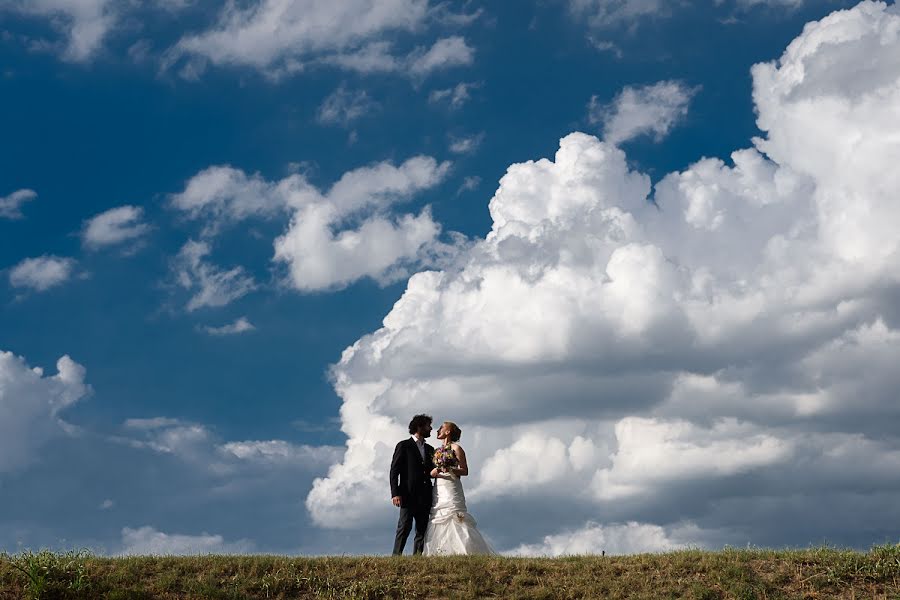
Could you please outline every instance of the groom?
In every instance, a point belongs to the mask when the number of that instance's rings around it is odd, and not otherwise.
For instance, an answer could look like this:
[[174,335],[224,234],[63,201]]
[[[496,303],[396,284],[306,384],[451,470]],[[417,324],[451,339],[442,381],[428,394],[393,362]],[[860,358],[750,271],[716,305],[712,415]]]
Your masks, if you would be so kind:
[[434,448],[424,442],[432,433],[432,419],[429,415],[420,414],[414,416],[409,424],[410,438],[400,441],[395,448],[390,470],[390,481],[393,506],[400,507],[400,512],[393,551],[393,555],[401,555],[415,520],[416,530],[414,541],[414,555],[423,553],[425,536],[432,504],[432,485],[430,477],[434,452]]

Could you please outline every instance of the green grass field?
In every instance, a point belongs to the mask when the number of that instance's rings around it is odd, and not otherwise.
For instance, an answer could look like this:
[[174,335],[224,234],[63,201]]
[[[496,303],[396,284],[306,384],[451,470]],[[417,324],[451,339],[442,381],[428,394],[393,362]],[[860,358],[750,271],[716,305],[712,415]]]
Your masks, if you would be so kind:
[[83,599],[132,600],[189,598],[193,599],[298,598],[368,599],[385,598],[420,599],[455,598],[683,598],[687,599],[864,598],[900,599],[900,545],[878,546],[866,553],[828,548],[801,550],[727,550],[712,552],[695,550],[615,557],[592,556],[531,559],[495,557],[335,557],[295,558],[279,556],[223,556],[106,558],[78,552],[62,553],[44,552],[0,555],[0,599]]

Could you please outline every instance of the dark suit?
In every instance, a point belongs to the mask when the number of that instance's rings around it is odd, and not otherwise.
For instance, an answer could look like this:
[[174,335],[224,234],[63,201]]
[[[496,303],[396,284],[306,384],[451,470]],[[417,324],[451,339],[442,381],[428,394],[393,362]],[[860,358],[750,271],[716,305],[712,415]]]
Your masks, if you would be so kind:
[[394,556],[402,554],[414,520],[416,531],[414,542],[414,553],[419,554],[423,552],[425,535],[432,503],[432,483],[430,475],[435,448],[425,443],[425,460],[423,460],[416,442],[410,437],[397,444],[392,460],[390,472],[391,496],[401,498],[400,513],[393,551]]

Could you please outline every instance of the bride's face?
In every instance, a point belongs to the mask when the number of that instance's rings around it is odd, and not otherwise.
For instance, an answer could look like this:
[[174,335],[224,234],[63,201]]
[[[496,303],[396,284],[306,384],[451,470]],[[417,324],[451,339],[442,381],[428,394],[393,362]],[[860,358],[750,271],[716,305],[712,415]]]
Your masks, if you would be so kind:
[[442,439],[446,436],[445,431],[444,425],[442,425],[439,429],[436,435],[437,439]]

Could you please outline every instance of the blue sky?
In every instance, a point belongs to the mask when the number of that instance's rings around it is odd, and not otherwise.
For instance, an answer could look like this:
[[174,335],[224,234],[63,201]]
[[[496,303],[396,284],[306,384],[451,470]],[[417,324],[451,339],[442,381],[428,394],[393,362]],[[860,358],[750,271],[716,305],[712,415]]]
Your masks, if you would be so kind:
[[[484,468],[470,483],[472,511],[501,550],[557,554],[582,542],[625,552],[690,544],[806,545],[823,539],[856,546],[897,539],[896,489],[878,483],[896,473],[899,442],[875,423],[895,423],[898,413],[876,399],[891,384],[890,373],[863,379],[851,370],[823,379],[829,350],[879,333],[860,364],[887,362],[896,350],[890,239],[865,220],[829,220],[836,202],[882,208],[880,194],[895,188],[896,177],[863,186],[831,175],[842,160],[813,160],[846,137],[810,134],[802,119],[837,96],[850,104],[847,115],[822,110],[822,131],[859,126],[858,141],[884,162],[899,151],[888,133],[897,119],[863,101],[890,106],[889,85],[900,76],[887,41],[873,51],[866,44],[900,18],[892,4],[797,0],[795,2],[685,2],[671,7],[653,0],[429,3],[427,0],[357,1],[352,11],[294,0],[271,32],[259,32],[259,16],[277,13],[277,3],[249,1],[241,11],[219,3],[86,1],[79,10],[62,1],[0,0],[0,350],[10,353],[0,374],[0,405],[20,436],[9,435],[9,460],[0,463],[0,548],[87,545],[105,551],[274,551],[292,553],[386,552],[394,513],[377,503],[385,450],[419,409],[453,419],[475,435],[464,440]],[[787,269],[764,262],[744,264],[745,254],[766,246],[771,260],[773,239],[797,241],[783,252],[839,279],[862,260],[870,278],[826,294],[813,275],[787,280]],[[805,23],[831,19],[849,22],[852,40],[841,46],[841,21],[821,34],[839,40],[784,60],[774,76],[750,70],[757,63],[772,63],[803,33]],[[631,214],[641,232],[600,235],[569,200],[584,197]],[[668,453],[661,439],[706,458],[696,470],[673,466],[672,475],[637,482],[625,469]],[[580,283],[563,283],[569,303],[535,281],[557,282],[573,271],[552,272],[585,247],[595,248],[599,270]],[[521,268],[520,279],[500,279],[497,296],[477,299],[453,291],[488,266]],[[736,302],[699,325],[686,299],[702,279]],[[698,230],[723,232],[729,226],[729,198],[755,197],[760,213],[734,211],[736,230],[706,238],[660,222],[684,206],[682,220]],[[645,253],[614,260],[597,248],[618,235],[618,248],[657,247],[675,275],[645,262]],[[762,282],[822,295],[785,315]],[[521,398],[513,371],[548,373],[542,397]],[[838,475],[857,452],[887,457],[859,480]],[[502,483],[506,465],[542,463],[530,485]],[[780,95],[794,60],[809,72],[807,88]],[[553,158],[561,138],[571,140],[572,166],[558,156],[552,168],[526,162]],[[806,487],[783,492],[799,461],[808,465]],[[828,511],[867,512],[858,522],[838,526],[827,518]],[[551,236],[546,224],[521,216],[547,211],[549,222],[575,219]],[[491,246],[517,218],[531,233]],[[585,287],[584,281],[632,281],[619,291]],[[371,464],[344,452],[347,444],[371,448]],[[800,340],[785,333],[785,323],[813,323]],[[764,143],[743,167],[730,153]],[[821,507],[798,523],[798,497]],[[758,300],[763,306],[738,327],[734,316]],[[335,236],[372,244],[368,252],[334,243]],[[443,283],[408,277],[422,270],[443,273]],[[587,320],[553,321],[562,305]],[[74,363],[58,381],[56,364],[66,354]],[[563,502],[546,490],[576,485]],[[509,514],[532,516],[529,528],[509,522]],[[514,163],[524,163],[516,177],[497,184]],[[690,271],[694,287],[670,283]],[[740,410],[721,408],[743,394]],[[597,138],[565,138],[576,130]],[[781,406],[797,403],[789,420]]]

